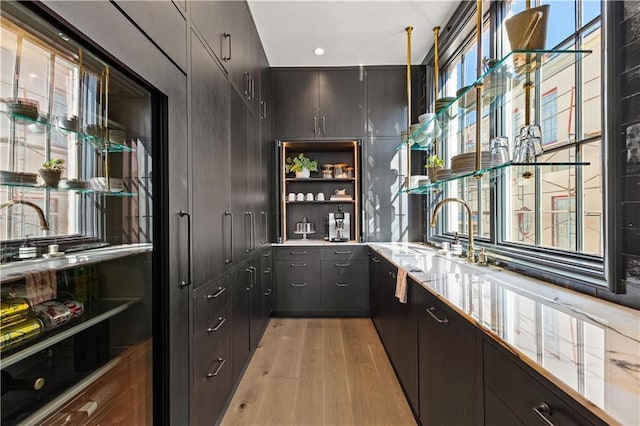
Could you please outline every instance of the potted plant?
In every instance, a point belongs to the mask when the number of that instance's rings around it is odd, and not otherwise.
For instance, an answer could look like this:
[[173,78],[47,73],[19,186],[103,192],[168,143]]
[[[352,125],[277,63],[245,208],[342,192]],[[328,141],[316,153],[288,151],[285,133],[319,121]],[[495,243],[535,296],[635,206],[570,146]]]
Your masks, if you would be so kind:
[[318,171],[317,166],[317,161],[312,160],[304,156],[301,152],[298,156],[290,157],[286,158],[285,171],[286,173],[295,172],[297,178],[310,178],[310,171]]
[[38,170],[46,186],[51,187],[57,187],[63,170],[64,170],[63,165],[65,160],[57,158],[53,158],[44,162],[41,169]]
[[429,179],[433,184],[437,179],[436,175],[438,171],[443,168],[444,164],[443,160],[438,157],[438,156],[434,154],[428,157],[425,167],[428,173]]

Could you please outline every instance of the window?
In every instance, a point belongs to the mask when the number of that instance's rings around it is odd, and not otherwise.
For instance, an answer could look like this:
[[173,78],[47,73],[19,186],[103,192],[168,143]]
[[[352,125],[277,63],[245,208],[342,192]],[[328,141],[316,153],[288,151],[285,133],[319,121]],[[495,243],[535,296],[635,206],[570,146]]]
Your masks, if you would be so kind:
[[[459,197],[471,204],[474,235],[481,243],[493,245],[497,251],[516,253],[530,261],[537,262],[532,256],[557,256],[560,251],[564,259],[592,262],[594,271],[602,267],[603,243],[601,137],[601,3],[590,0],[533,1],[531,5],[550,4],[551,12],[549,18],[546,50],[592,50],[590,54],[549,77],[534,71],[529,77],[535,88],[531,91],[531,122],[540,125],[544,152],[536,161],[561,163],[588,162],[589,166],[530,166],[526,173],[516,167],[506,169],[499,179],[491,179],[488,173],[480,179],[469,178],[448,183],[443,195],[434,196],[435,201],[443,197]],[[456,110],[456,126],[449,126],[443,144],[445,162],[455,154],[475,151],[475,127],[478,117],[482,120],[482,149],[487,150],[491,137],[507,135],[512,145],[525,121],[525,98],[522,82],[516,82],[510,89],[509,94],[494,104],[483,105],[480,109],[469,103]],[[467,65],[475,62],[475,37],[472,32],[460,46],[452,56],[441,61],[444,84],[441,90],[450,97],[475,79],[475,68]],[[441,237],[449,238],[456,232],[467,235],[466,215],[460,207],[450,203],[443,216],[444,222],[436,231]],[[483,56],[489,57],[489,50],[484,46],[489,37],[496,46],[504,46],[504,52],[494,53],[498,59],[508,54],[508,41],[501,22],[488,23],[492,20],[486,17],[483,31]],[[492,3],[491,13],[503,9],[496,16],[508,17],[525,9],[525,0]]]

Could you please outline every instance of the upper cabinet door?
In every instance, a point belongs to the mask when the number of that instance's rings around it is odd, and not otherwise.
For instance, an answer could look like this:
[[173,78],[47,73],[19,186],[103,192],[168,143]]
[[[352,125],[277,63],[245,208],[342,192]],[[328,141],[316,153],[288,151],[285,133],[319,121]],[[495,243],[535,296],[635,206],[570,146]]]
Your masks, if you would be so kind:
[[396,137],[400,135],[400,131],[406,128],[407,99],[406,86],[406,72],[404,67],[395,67],[393,68],[367,68],[366,73],[367,117],[367,128],[368,136],[383,136]]
[[273,72],[273,87],[275,96],[274,103],[274,129],[276,137],[302,137],[315,138],[320,130],[318,95],[318,75],[317,71],[299,70],[278,70]]
[[359,69],[349,69],[347,70],[324,70],[318,72],[319,90],[319,106],[320,110],[319,125],[320,132],[319,137],[356,137],[365,136],[364,73]]
[[259,106],[259,114],[263,129],[267,129],[271,133],[272,102],[271,83],[271,74],[267,58],[264,51],[260,49],[260,60],[259,64],[260,68],[260,82],[259,86],[260,90],[259,95],[260,99]]
[[246,30],[243,26],[242,22],[244,10],[246,9],[244,2],[226,1],[190,1],[191,13],[191,20],[203,37],[210,48],[223,65],[227,72],[231,72],[232,66],[239,61],[240,51],[239,47],[243,34]]
[[231,219],[225,213],[229,207],[230,179],[229,150],[230,128],[230,110],[229,87],[227,79],[210,54],[196,36],[192,34],[191,53],[191,128],[192,148],[191,169],[194,175],[192,181],[193,199],[193,224],[196,231],[193,235],[194,288],[204,283],[225,271],[230,254]]

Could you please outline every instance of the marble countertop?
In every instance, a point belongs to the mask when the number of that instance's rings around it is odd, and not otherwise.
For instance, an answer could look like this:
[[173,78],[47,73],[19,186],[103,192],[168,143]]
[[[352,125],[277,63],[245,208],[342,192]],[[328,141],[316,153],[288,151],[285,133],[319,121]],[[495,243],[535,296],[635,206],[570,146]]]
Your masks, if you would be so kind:
[[140,243],[136,244],[131,244],[111,246],[66,254],[59,257],[43,258],[13,262],[1,265],[0,268],[0,281],[8,280],[20,276],[25,272],[30,272],[51,269],[59,270],[66,269],[85,264],[90,264],[112,260],[133,255],[152,252],[153,248],[153,243]]
[[284,243],[273,243],[272,246],[328,246],[351,245],[367,245],[367,243],[358,242],[354,241],[341,242],[329,241],[314,239],[309,239],[305,240],[299,239],[291,239]]
[[409,276],[513,353],[609,424],[640,425],[640,311],[628,308],[512,272],[493,267],[483,267],[466,263],[463,259],[453,258],[425,245],[414,243],[369,243],[370,247],[387,260],[399,267],[410,267],[421,271],[409,272]]

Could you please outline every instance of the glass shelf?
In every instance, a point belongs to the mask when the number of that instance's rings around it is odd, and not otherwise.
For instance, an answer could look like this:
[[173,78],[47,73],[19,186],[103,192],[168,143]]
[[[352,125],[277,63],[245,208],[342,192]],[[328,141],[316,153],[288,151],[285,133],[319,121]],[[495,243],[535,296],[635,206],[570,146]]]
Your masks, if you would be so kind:
[[320,201],[314,200],[316,201],[286,201],[287,206],[288,205],[299,204],[351,204],[356,202],[353,200],[328,200]]
[[113,197],[130,197],[137,196],[137,193],[121,191],[119,192],[108,191],[104,191],[96,190],[88,188],[56,188],[35,184],[13,183],[6,183],[2,182],[0,186],[5,186],[30,190],[47,190],[51,192],[72,192],[90,194],[96,194]]
[[[528,75],[536,71],[540,72],[540,81],[547,79],[566,69],[590,54],[592,50],[517,50],[511,52],[499,60],[479,78],[472,84],[458,90],[455,97],[451,97],[449,102],[430,119],[426,121],[414,132],[410,136],[411,140],[421,139],[420,134],[426,134],[428,140],[419,144],[414,142],[411,147],[412,150],[418,150],[427,151],[432,149],[434,132],[447,126],[448,122],[467,110],[475,107],[476,99],[475,85],[483,84],[483,106],[490,106],[495,109],[504,104],[506,95],[532,78]],[[406,147],[406,143],[402,142],[397,148],[397,151]],[[431,134],[426,130],[431,130]]]
[[290,182],[303,182],[301,183],[308,182],[351,182],[355,181],[355,178],[285,178],[285,182],[289,183]]
[[470,177],[479,177],[490,172],[494,178],[498,176],[509,169],[523,168],[525,170],[517,171],[525,177],[532,177],[536,173],[530,169],[541,167],[555,167],[557,171],[564,170],[574,167],[589,166],[590,162],[556,162],[534,163],[518,163],[511,162],[500,165],[487,168],[477,171],[472,171],[460,173],[445,179],[429,184],[408,189],[403,189],[398,192],[415,195],[426,194],[433,192],[441,191],[444,187],[448,183],[464,179]]
[[90,134],[62,127],[41,117],[35,119],[31,117],[4,111],[0,111],[4,115],[8,117],[13,121],[19,124],[28,126],[29,130],[35,133],[42,133],[53,130],[65,134],[74,134],[91,144],[96,149],[102,152],[106,151],[108,146],[108,151],[113,153],[120,152],[134,152],[135,149],[125,145],[109,141]]
[[7,350],[2,354],[2,358],[0,364],[2,368],[6,368],[38,352],[64,340],[103,321],[104,321],[128,309],[134,304],[142,299],[134,298],[132,299],[106,299],[90,303],[85,306],[85,313],[79,318],[70,322],[68,326],[45,333],[21,347],[14,350]]

